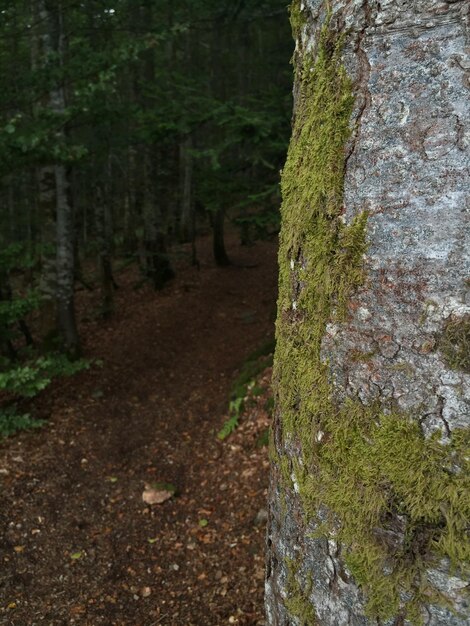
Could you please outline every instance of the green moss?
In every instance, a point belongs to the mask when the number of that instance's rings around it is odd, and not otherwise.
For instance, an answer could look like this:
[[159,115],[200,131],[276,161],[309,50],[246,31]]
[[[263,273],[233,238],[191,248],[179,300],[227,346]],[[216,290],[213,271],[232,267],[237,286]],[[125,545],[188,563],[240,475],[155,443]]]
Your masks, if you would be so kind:
[[409,378],[413,378],[415,375],[415,371],[414,367],[410,364],[405,362],[399,362],[385,367],[389,370],[402,373]]
[[321,504],[332,512],[331,525],[338,523],[336,538],[346,546],[346,562],[354,577],[366,593],[369,615],[385,619],[396,615],[401,611],[400,594],[404,591],[408,596],[407,611],[410,616],[419,614],[419,600],[432,592],[425,578],[425,568],[440,557],[448,557],[455,566],[470,560],[470,545],[467,538],[467,522],[470,517],[470,463],[468,455],[470,439],[468,431],[455,431],[450,445],[440,443],[438,435],[425,439],[417,423],[398,414],[382,414],[379,407],[364,407],[354,399],[329,415],[323,422],[326,442],[317,442],[309,462],[317,467],[317,472],[297,472],[301,496],[309,518],[313,517]]
[[[368,615],[382,619],[402,615],[419,624],[422,602],[443,601],[428,585],[425,572],[432,561],[446,556],[456,566],[470,559],[465,529],[470,510],[468,431],[454,431],[450,445],[443,445],[436,436],[426,440],[413,417],[385,411],[380,405],[365,407],[355,398],[338,407],[334,402],[327,366],[320,358],[321,343],[328,323],[347,320],[349,296],[363,283],[363,256],[366,250],[366,213],[361,213],[347,225],[343,219],[343,184],[346,143],[350,135],[350,119],[353,107],[352,85],[341,62],[342,41],[326,26],[322,31],[315,58],[304,55],[302,66],[296,69],[298,97],[292,138],[282,178],[283,201],[279,259],[280,277],[274,380],[282,443],[274,456],[287,487],[294,473],[307,521],[315,520],[320,507],[331,511],[325,534],[332,533],[343,546],[346,562],[367,599]],[[291,462],[281,449],[289,442],[300,444],[301,457]],[[285,604],[294,616],[299,609],[298,602]],[[452,338],[452,345],[462,345]]]
[[309,597],[313,587],[313,581],[311,576],[308,576],[306,588],[302,588],[297,578],[298,572],[298,565],[295,559],[286,558],[287,576],[286,591],[287,595],[286,602],[286,606],[291,616],[297,618],[301,626],[316,626],[317,620],[314,608]]
[[439,347],[449,367],[470,373],[470,315],[467,315],[449,320],[446,324],[443,335],[439,343]]
[[353,350],[349,356],[349,358],[354,362],[361,362],[365,363],[370,361],[375,357],[377,353],[374,351],[367,352],[363,352],[358,350]]
[[290,21],[292,29],[293,38],[296,39],[300,36],[301,31],[306,22],[305,13],[301,8],[301,0],[294,0],[289,7],[289,11]]

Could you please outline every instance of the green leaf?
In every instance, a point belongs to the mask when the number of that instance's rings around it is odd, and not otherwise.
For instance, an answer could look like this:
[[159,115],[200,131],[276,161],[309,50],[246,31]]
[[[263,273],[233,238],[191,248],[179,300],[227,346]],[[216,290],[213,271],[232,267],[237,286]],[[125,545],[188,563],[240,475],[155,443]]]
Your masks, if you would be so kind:
[[203,518],[201,519],[200,519],[198,523],[201,528],[203,528],[207,527],[209,523],[207,519]]
[[218,439],[222,441],[226,439],[238,426],[238,415],[234,415],[228,419],[224,424],[222,428],[217,435]]

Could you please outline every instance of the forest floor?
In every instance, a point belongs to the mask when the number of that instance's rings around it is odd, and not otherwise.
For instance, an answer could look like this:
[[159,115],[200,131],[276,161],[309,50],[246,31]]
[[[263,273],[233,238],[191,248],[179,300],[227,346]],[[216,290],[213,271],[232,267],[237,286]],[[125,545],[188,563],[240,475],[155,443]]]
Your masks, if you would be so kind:
[[[273,334],[276,291],[276,245],[266,241],[243,249],[232,240],[227,247],[235,265],[223,269],[214,267],[207,240],[200,246],[201,271],[182,263],[176,279],[164,291],[155,294],[147,285],[135,291],[136,273],[129,269],[118,275],[116,316],[106,322],[95,317],[98,293],[80,292],[78,303],[86,357],[104,362],[69,379],[58,380],[34,402],[35,413],[48,418],[45,428],[20,434],[0,444],[0,624],[16,626],[50,625],[117,626],[263,625],[265,506],[268,475],[268,447],[259,445],[269,421],[265,405],[270,372],[266,370],[256,386],[266,389],[248,405],[239,429],[223,442],[216,436],[226,419],[231,385],[248,355]],[[161,504],[147,505],[143,500],[143,490],[155,483],[172,483],[179,492]]]

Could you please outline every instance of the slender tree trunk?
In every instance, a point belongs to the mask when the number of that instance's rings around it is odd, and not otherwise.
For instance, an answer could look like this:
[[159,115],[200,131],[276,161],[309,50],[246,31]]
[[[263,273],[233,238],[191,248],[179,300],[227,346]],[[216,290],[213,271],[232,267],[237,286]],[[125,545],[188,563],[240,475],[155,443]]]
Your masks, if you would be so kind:
[[193,159],[191,154],[192,144],[192,137],[188,133],[180,143],[180,240],[183,242],[192,242],[194,238],[194,205],[192,195],[192,185]]
[[[152,145],[145,145],[143,149],[142,183],[144,227],[144,243],[147,275],[151,280],[155,289],[161,289],[174,275],[167,252],[166,222],[167,214],[163,206],[164,200],[161,193],[157,193],[156,182],[160,161],[159,156]],[[155,80],[155,68],[154,49],[145,52],[143,71],[144,84],[152,84]],[[143,26],[154,22],[153,8],[150,3],[141,7],[141,22]],[[145,106],[152,106],[144,94],[138,93],[138,95]]]
[[295,110],[292,139],[282,181],[283,201],[280,246],[280,282],[275,373],[277,408],[273,431],[266,592],[268,625],[399,626],[415,624],[462,626],[469,623],[468,584],[469,455],[470,317],[468,287],[470,243],[463,210],[467,183],[464,132],[469,123],[469,104],[463,65],[468,4],[464,0],[444,3],[437,0],[406,2],[295,0],[290,11],[296,43]]
[[224,232],[225,211],[223,208],[219,208],[216,212],[213,218],[213,252],[215,261],[218,266],[229,266],[231,263],[226,251]]
[[97,238],[99,261],[99,271],[101,280],[102,300],[102,315],[106,318],[112,315],[114,308],[114,295],[115,283],[113,277],[111,251],[109,234],[107,231],[107,207],[105,201],[105,195],[102,189],[98,189],[95,201],[95,225]]
[[[63,349],[74,358],[80,354],[80,346],[75,316],[74,295],[74,217],[70,194],[70,187],[67,168],[62,163],[39,168],[38,175],[40,209],[44,220],[43,234],[42,287],[44,324],[43,333],[48,341],[58,328],[59,339]],[[60,2],[51,3],[46,0],[35,0],[34,13],[40,20],[38,44],[33,45],[33,65],[49,63],[53,55],[57,55],[60,65],[64,62],[65,49],[62,6]],[[66,106],[64,87],[60,83],[49,90],[47,104],[53,113],[59,116],[64,114]],[[65,129],[61,129],[56,132],[56,139],[59,144],[66,145]],[[53,262],[52,251],[55,247],[55,258]]]
[[[13,344],[9,335],[10,329],[7,327],[0,327],[0,355],[1,355],[12,361],[16,360],[17,356],[17,352]],[[0,274],[0,305],[4,302],[11,302],[12,296],[11,288],[8,273],[3,271]]]
[[[40,333],[46,348],[50,347],[57,335],[57,321],[55,301],[56,285],[56,267],[55,256],[56,244],[55,221],[55,178],[53,165],[44,165],[36,169],[34,182],[37,196],[37,213],[39,232],[40,258],[40,274],[39,289],[41,294],[40,325]],[[32,0],[31,4],[33,19],[35,26],[32,31],[31,44],[31,63],[33,70],[44,64],[47,51],[51,49],[50,34],[48,30],[46,9],[43,0]]]
[[74,300],[74,216],[70,198],[70,191],[66,168],[62,165],[55,165],[56,207],[57,255],[56,257],[57,271],[56,297],[57,301],[58,322],[63,348],[73,358],[77,358],[80,353],[80,343],[76,324]]
[[137,157],[135,147],[129,146],[127,153],[127,171],[126,192],[124,200],[124,250],[129,255],[133,255],[137,248],[137,239],[136,232],[138,220],[140,219],[140,207],[138,202],[137,193],[138,182],[137,179]]
[[[74,359],[80,355],[80,344],[75,315],[74,292],[74,213],[71,200],[70,186],[68,169],[63,164],[56,164],[54,168],[56,204],[57,276],[57,289],[56,293],[59,331],[61,335],[62,348]],[[65,50],[65,37],[63,19],[62,2],[55,2],[51,4],[46,2],[44,15],[50,23],[53,44],[52,50],[58,54],[60,66],[64,64]],[[50,93],[50,106],[55,113],[63,115],[66,107],[65,90],[63,84],[59,84]],[[66,134],[63,128],[56,137],[65,145],[66,141]]]
[[40,275],[39,288],[41,296],[40,321],[40,333],[44,342],[44,346],[47,350],[52,347],[57,337],[56,293],[57,289],[56,260],[55,253],[56,249],[55,200],[55,171],[53,166],[44,166],[37,169],[38,211],[40,220]]

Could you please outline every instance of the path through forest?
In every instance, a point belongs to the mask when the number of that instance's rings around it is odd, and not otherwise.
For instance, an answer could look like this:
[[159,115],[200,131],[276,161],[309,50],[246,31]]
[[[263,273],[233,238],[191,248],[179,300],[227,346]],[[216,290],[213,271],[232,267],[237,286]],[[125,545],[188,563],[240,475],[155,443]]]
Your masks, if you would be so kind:
[[[0,514],[0,624],[19,626],[49,625],[118,626],[263,624],[264,525],[254,518],[264,506],[267,480],[267,449],[255,445],[262,422],[249,425],[222,443],[215,437],[226,417],[229,389],[238,367],[273,331],[276,290],[276,245],[264,241],[251,248],[240,248],[233,243],[228,249],[237,265],[225,269],[214,268],[206,242],[201,253],[201,270],[186,267],[166,290],[157,294],[146,288],[132,290],[132,272],[120,274],[116,316],[110,321],[95,320],[96,294],[80,293],[79,306],[87,356],[103,360],[103,365],[53,385],[36,404],[39,412],[50,417],[47,427],[39,431],[21,434],[0,445],[0,479],[2,499]],[[147,506],[141,499],[145,483],[168,482],[178,487],[179,495],[160,505]]]

